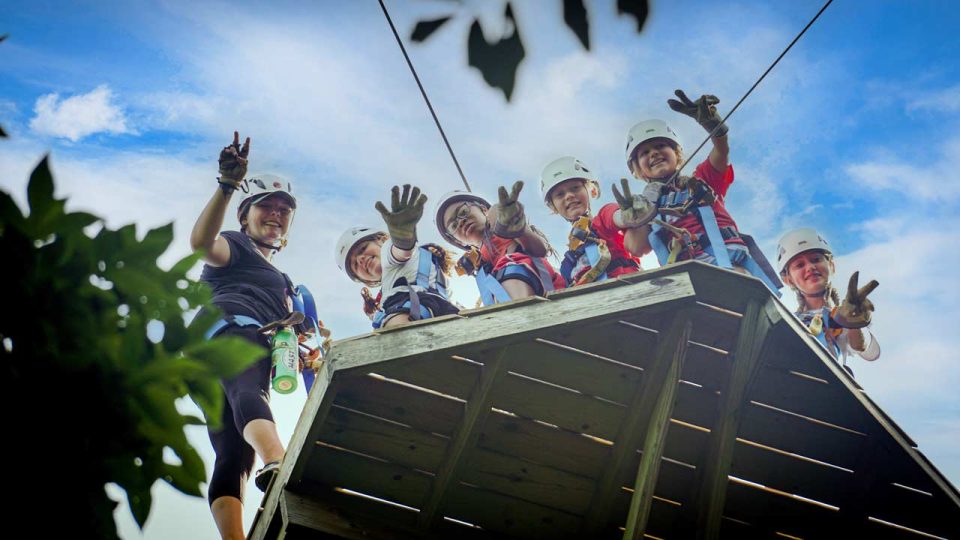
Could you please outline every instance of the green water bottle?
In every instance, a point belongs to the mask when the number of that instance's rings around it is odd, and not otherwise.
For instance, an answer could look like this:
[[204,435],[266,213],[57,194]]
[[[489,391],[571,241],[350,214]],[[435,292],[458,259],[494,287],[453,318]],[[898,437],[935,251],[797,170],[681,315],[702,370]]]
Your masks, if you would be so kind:
[[282,326],[276,331],[272,338],[271,344],[274,372],[272,380],[272,386],[275,391],[281,394],[289,394],[297,390],[298,358],[298,337],[291,326]]

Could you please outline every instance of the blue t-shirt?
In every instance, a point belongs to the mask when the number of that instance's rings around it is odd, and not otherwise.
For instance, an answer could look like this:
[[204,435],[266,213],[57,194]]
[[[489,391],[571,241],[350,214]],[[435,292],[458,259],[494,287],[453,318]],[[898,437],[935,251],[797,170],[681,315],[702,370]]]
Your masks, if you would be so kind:
[[220,234],[229,243],[231,255],[228,264],[222,267],[204,266],[200,279],[213,289],[213,304],[220,308],[226,315],[243,315],[251,317],[264,324],[283,318],[289,313],[287,298],[294,285],[289,277],[264,259],[251,239],[244,233],[237,231],[225,231]]

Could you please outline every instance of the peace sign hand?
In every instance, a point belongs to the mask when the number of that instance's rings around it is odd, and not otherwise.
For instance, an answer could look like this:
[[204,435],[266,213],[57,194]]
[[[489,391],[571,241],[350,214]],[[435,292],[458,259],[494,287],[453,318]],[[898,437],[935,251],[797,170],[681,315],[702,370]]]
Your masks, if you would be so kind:
[[649,223],[657,215],[656,199],[659,195],[662,184],[657,182],[648,183],[643,194],[632,195],[627,178],[621,178],[622,195],[614,183],[612,187],[615,199],[620,208],[620,220],[626,228],[634,228],[641,227]]
[[421,193],[419,187],[403,184],[403,191],[401,196],[399,186],[393,186],[391,193],[391,210],[387,209],[383,203],[378,201],[375,205],[387,226],[393,245],[402,250],[411,250],[416,244],[416,226],[423,214],[427,196]]
[[498,202],[490,213],[495,217],[494,234],[506,238],[516,238],[522,236],[526,228],[527,224],[522,204],[517,200],[524,185],[524,181],[516,181],[508,195],[505,186],[498,187]]
[[713,95],[703,95],[695,102],[690,100],[682,90],[676,89],[675,94],[680,100],[669,99],[668,104],[672,110],[688,116],[694,119],[707,131],[713,136],[717,137],[721,137],[727,134],[728,130],[717,110],[715,106],[719,103],[719,99]]
[[837,310],[833,317],[840,326],[850,329],[857,329],[865,327],[870,323],[872,313],[875,309],[873,304],[867,297],[879,284],[876,280],[872,280],[863,287],[858,289],[859,271],[853,273],[850,279],[846,297]]
[[250,137],[246,138],[243,146],[240,145],[239,138],[239,133],[235,130],[233,141],[230,145],[224,147],[219,156],[219,165],[220,183],[231,185],[238,188],[246,173],[248,162],[247,157],[249,153],[250,145]]

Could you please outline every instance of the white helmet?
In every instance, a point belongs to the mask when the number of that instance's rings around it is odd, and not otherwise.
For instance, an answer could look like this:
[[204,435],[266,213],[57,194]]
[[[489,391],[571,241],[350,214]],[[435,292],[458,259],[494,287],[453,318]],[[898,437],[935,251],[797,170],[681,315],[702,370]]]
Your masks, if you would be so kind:
[[256,204],[270,196],[277,193],[282,194],[292,208],[296,209],[296,199],[292,193],[292,188],[290,182],[278,176],[271,174],[260,174],[251,177],[244,180],[247,190],[240,202],[238,208],[238,219],[241,221],[248,211],[251,205]]
[[386,232],[376,229],[368,227],[351,227],[344,232],[340,237],[336,245],[335,252],[335,259],[338,267],[341,271],[345,272],[350,279],[356,282],[366,283],[354,275],[347,262],[347,260],[350,250],[359,243],[381,235],[386,235]]
[[586,166],[582,161],[574,157],[566,156],[554,160],[547,165],[543,170],[541,174],[540,183],[541,192],[545,202],[550,208],[550,201],[549,194],[552,189],[558,185],[568,180],[575,179],[581,179],[595,184],[599,184],[599,180]]
[[649,119],[641,122],[635,125],[629,130],[625,150],[627,165],[631,172],[633,173],[632,156],[637,146],[649,140],[657,138],[664,138],[674,142],[678,147],[682,146],[678,136],[664,121],[657,119]]
[[829,244],[815,229],[809,228],[800,228],[786,233],[779,241],[778,246],[777,265],[782,275],[785,271],[789,261],[798,254],[811,250],[818,250],[830,254],[832,251]]
[[434,219],[435,224],[441,236],[448,242],[462,249],[466,250],[470,247],[463,244],[447,231],[443,219],[444,212],[450,205],[462,202],[471,202],[488,210],[492,206],[487,200],[480,196],[470,192],[455,190],[448,193],[441,197],[437,203],[435,208]]

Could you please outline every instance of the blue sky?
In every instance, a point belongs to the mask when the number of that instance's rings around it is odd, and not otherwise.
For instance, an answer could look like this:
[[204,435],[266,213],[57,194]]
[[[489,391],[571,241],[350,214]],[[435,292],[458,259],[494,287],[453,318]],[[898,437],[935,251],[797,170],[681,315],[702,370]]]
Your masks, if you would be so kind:
[[[252,137],[251,170],[289,175],[301,200],[289,248],[277,258],[279,265],[322,297],[322,316],[339,338],[367,331],[356,287],[335,269],[332,242],[349,225],[378,223],[373,206],[396,183],[415,182],[433,199],[461,185],[375,0],[305,2],[0,2],[1,31],[11,35],[0,47],[0,122],[12,137],[0,144],[0,187],[23,201],[27,174],[45,152],[51,152],[60,195],[69,195],[73,206],[95,211],[115,226],[134,221],[144,229],[174,220],[177,239],[167,262],[186,253],[189,228],[213,189],[217,154],[235,129]],[[840,283],[854,270],[877,280],[875,328],[884,352],[877,364],[853,363],[860,383],[954,483],[960,482],[960,396],[958,257],[960,138],[960,64],[956,63],[960,9],[949,1],[836,1],[731,119],[730,139],[736,176],[726,203],[738,224],[772,254],[778,235],[796,226],[817,226],[836,247]],[[665,107],[675,88],[718,95],[725,113],[820,7],[819,1],[654,2],[644,33],[634,33],[631,19],[616,16],[613,0],[590,1],[593,51],[586,54],[563,25],[558,0],[540,0],[515,5],[527,52],[510,105],[466,66],[464,43],[471,18],[479,15],[492,38],[502,29],[501,2],[469,2],[427,44],[407,46],[475,191],[493,195],[497,185],[527,180],[523,196],[530,216],[559,246],[565,242],[565,224],[541,205],[536,183],[542,165],[561,155],[576,155],[599,171],[604,183],[602,202],[610,201],[609,184],[627,174],[622,153],[627,128],[639,120],[657,116],[671,123],[691,150],[703,139],[702,129]],[[215,532],[205,504],[158,484],[145,538],[212,537]],[[387,2],[402,34],[417,21],[453,12],[453,2]],[[303,396],[274,398],[283,437],[290,437]],[[456,282],[457,298],[470,305],[476,296],[469,282]],[[117,513],[125,537],[139,536],[125,508]],[[430,217],[423,218],[420,237],[438,241]],[[190,433],[196,447],[208,449],[204,433]],[[257,500],[246,501],[249,525]]]

